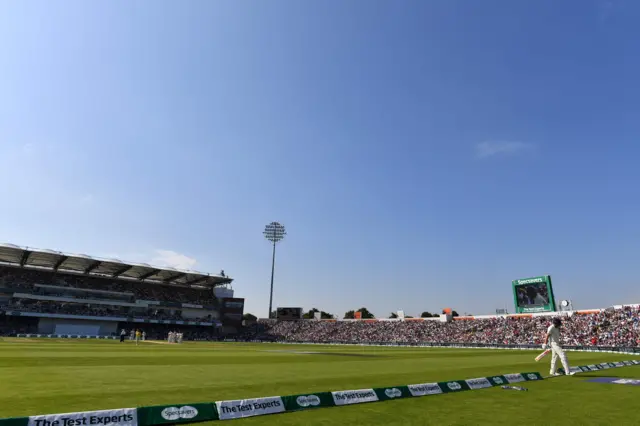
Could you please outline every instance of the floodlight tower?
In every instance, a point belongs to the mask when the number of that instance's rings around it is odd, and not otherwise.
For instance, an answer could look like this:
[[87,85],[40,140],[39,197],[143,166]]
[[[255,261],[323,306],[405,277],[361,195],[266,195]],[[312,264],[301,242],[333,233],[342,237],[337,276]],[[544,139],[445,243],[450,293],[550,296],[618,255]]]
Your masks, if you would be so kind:
[[285,227],[278,222],[272,222],[265,226],[265,230],[263,232],[265,238],[271,242],[273,246],[272,257],[272,266],[271,277],[270,296],[268,318],[271,318],[272,309],[273,291],[274,276],[275,262],[276,244],[283,239],[286,234]]

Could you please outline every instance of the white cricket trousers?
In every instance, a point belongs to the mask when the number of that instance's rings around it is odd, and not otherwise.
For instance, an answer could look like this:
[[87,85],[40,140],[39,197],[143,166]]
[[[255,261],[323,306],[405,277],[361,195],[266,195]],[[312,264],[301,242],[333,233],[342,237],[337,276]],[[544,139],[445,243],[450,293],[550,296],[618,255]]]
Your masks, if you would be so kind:
[[570,373],[570,369],[567,358],[565,353],[560,345],[554,342],[550,346],[552,351],[552,355],[550,372],[551,376],[557,372],[557,363],[559,357],[566,374]]

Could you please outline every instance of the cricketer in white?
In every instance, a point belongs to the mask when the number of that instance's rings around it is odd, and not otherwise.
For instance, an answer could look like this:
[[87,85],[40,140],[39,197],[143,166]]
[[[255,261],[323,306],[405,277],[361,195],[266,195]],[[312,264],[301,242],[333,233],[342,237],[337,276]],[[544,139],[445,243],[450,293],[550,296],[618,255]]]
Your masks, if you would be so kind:
[[560,332],[561,322],[559,318],[554,318],[547,331],[542,348],[545,349],[550,348],[552,352],[550,374],[553,376],[561,375],[557,371],[557,360],[560,359],[566,375],[572,375],[576,373],[571,372],[566,355],[560,344]]

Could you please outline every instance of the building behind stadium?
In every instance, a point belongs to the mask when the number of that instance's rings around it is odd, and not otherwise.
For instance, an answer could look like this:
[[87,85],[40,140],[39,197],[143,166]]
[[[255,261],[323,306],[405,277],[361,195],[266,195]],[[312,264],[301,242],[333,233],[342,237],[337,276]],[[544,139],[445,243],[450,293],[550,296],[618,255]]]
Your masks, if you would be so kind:
[[223,273],[212,274],[126,262],[115,259],[103,259],[81,254],[74,255],[50,250],[41,250],[0,243],[0,335],[27,334],[115,337],[123,331],[140,330],[150,339],[165,339],[169,331],[182,332],[187,340],[213,340],[236,332],[241,327],[245,299],[235,297],[231,285],[234,280]]

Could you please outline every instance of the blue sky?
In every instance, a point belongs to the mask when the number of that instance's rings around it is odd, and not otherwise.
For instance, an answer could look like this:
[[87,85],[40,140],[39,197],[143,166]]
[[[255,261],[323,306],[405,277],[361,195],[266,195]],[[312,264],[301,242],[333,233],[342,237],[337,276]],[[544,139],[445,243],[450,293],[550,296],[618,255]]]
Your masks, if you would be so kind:
[[413,315],[446,307],[479,315],[507,305],[512,310],[511,279],[551,273],[557,298],[572,298],[577,309],[640,302],[637,255],[640,238],[639,142],[640,4],[632,1],[326,1],[212,2],[12,2],[1,5],[0,23],[0,241],[217,272],[222,269],[235,278],[236,295],[246,298],[246,310],[262,316],[267,312],[271,251],[261,232],[269,221],[280,220],[290,233],[277,250],[275,305],[315,307],[338,314],[364,305],[380,317],[400,308]]

